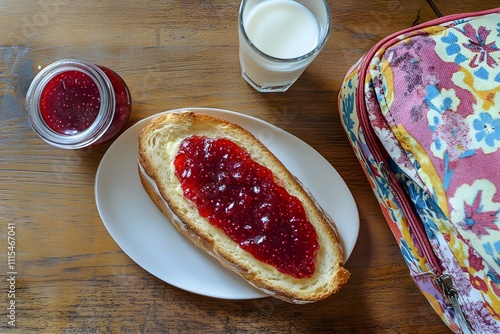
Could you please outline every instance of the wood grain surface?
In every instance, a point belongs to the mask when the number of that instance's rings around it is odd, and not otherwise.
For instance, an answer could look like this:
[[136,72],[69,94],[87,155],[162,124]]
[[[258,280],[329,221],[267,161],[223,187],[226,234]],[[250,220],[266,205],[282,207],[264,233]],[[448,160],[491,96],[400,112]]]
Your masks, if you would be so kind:
[[[332,12],[332,34],[324,50],[287,93],[262,94],[255,91],[241,78],[238,57],[237,13],[239,1],[169,0],[134,1],[4,0],[0,2],[0,93],[1,101],[0,160],[0,313],[0,333],[319,333],[445,333],[449,331],[414,284],[398,248],[341,126],[337,105],[337,97],[342,80],[348,69],[379,40],[388,34],[437,17],[426,1],[386,0],[329,1]],[[110,144],[76,151],[61,150],[45,144],[31,130],[24,113],[24,96],[31,81],[41,68],[62,58],[77,58],[112,68],[124,78],[132,92],[133,110],[128,127],[146,117],[165,110],[187,107],[209,107],[227,109],[258,117],[283,129],[305,141],[325,157],[346,181],[357,203],[361,224],[358,242],[346,266],[353,273],[350,281],[341,291],[324,301],[304,306],[291,305],[271,298],[241,301],[216,299],[197,295],[175,288],[151,275],[130,259],[113,240],[101,221],[94,198],[94,178],[100,161]],[[498,0],[475,1],[471,0],[456,1],[434,0],[443,15],[498,7]],[[8,282],[8,232],[15,233],[15,285]],[[15,327],[9,326],[9,290],[15,288]]]

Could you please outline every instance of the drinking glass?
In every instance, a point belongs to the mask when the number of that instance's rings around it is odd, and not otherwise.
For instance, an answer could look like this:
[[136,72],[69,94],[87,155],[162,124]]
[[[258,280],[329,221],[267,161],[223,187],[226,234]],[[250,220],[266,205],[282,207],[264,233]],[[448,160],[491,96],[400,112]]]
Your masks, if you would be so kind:
[[298,78],[324,47],[330,34],[331,26],[331,14],[328,2],[324,0],[243,0],[240,5],[239,16],[239,57],[243,78],[254,88],[260,92],[285,92]]

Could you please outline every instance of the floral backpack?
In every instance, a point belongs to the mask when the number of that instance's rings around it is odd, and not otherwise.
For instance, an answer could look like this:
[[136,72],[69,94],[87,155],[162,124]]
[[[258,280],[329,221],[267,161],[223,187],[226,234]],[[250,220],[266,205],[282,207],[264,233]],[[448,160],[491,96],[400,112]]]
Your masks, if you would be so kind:
[[352,67],[345,78],[339,97],[339,109],[345,130],[378,200],[384,216],[399,245],[413,280],[448,327],[455,333],[500,333],[500,8],[494,10],[444,17],[397,33],[384,39]]

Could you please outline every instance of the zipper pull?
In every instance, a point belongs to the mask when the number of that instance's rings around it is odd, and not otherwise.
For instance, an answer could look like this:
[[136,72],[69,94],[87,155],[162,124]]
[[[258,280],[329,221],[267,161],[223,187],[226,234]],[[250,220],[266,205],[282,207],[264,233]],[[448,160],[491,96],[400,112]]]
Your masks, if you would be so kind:
[[474,334],[466,319],[463,313],[459,304],[458,297],[458,293],[453,283],[451,276],[447,274],[441,274],[436,280],[440,286],[446,298],[447,298],[446,303],[454,308],[456,321],[460,328],[463,332],[463,334]]
[[382,176],[389,185],[391,184],[391,181],[389,172],[388,167],[384,161],[381,161],[378,163],[380,172],[382,175]]
[[450,275],[443,273],[426,235],[425,231],[420,220],[417,216],[412,207],[410,201],[406,200],[406,193],[392,182],[389,167],[383,160],[378,163],[380,172],[382,176],[397,199],[398,199],[404,213],[406,214],[408,223],[414,230],[414,234],[422,248],[425,259],[428,261],[431,271],[437,275],[436,281],[440,287],[445,296],[445,301],[447,305],[453,307],[455,314],[455,319],[456,323],[461,330],[463,334],[472,334],[474,333],[468,323],[461,309],[458,299],[458,292],[454,286],[453,281]]

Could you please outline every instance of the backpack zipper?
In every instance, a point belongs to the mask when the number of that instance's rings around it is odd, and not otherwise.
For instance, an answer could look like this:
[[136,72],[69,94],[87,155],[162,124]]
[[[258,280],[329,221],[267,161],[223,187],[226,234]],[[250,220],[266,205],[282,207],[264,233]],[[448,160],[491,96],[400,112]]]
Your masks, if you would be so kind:
[[406,192],[401,187],[394,174],[390,172],[385,162],[379,160],[379,167],[384,178],[393,193],[398,200],[407,219],[407,221],[414,233],[413,235],[420,245],[424,257],[427,261],[431,270],[436,276],[435,280],[445,296],[447,305],[454,308],[456,320],[464,334],[472,334],[470,327],[461,309],[458,299],[458,293],[455,287],[452,279],[450,275],[443,271],[435,254],[420,220],[417,216],[411,205]]
[[459,304],[458,297],[458,293],[454,287],[452,279],[450,275],[446,274],[443,274],[436,279],[436,280],[440,285],[446,296],[449,300],[448,303],[451,304],[455,312],[456,320],[460,328],[463,332],[463,334],[473,334],[473,333],[463,313]]
[[[420,246],[424,257],[427,261],[429,268],[436,276],[435,280],[445,297],[446,303],[454,309],[455,315],[455,320],[464,334],[474,334],[462,311],[458,299],[458,293],[454,285],[450,275],[444,272],[436,256],[423,226],[416,214],[407,193],[403,189],[395,175],[386,163],[390,158],[379,139],[372,128],[366,111],[364,97],[364,85],[366,70],[361,70],[359,78],[359,82],[356,95],[356,108],[365,139],[368,147],[379,167],[380,172],[399,203],[407,219],[408,224],[412,228],[414,236]],[[362,68],[367,67],[364,64]]]
[[399,202],[410,226],[414,232],[414,236],[421,248],[423,254],[429,265],[430,269],[438,278],[443,275],[443,272],[424,229],[411,204],[407,193],[403,190],[398,181],[393,173],[389,171],[389,168],[385,162],[378,159],[379,163],[379,167],[383,176],[389,187]]

